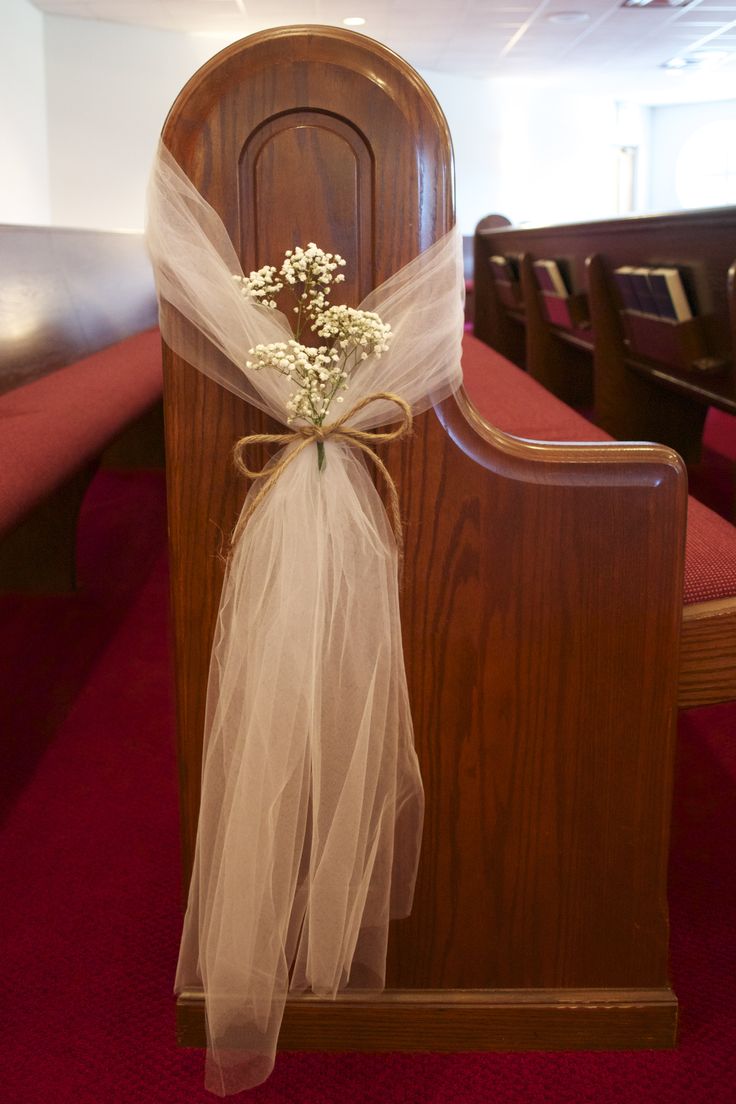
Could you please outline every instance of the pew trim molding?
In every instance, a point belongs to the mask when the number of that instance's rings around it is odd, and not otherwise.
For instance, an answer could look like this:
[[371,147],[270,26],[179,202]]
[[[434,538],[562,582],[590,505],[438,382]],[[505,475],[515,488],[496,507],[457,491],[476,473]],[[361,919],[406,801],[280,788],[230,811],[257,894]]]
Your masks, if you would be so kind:
[[[334,1001],[309,994],[291,996],[287,1002],[279,1043],[280,1051],[296,1050],[390,1052],[422,1052],[657,1049],[674,1047],[677,1039],[677,1002],[671,988],[578,989],[465,989],[431,990],[389,989],[379,993],[342,993]],[[206,1043],[203,993],[198,990],[185,990],[177,1000],[177,1042],[182,1047],[203,1047]]]

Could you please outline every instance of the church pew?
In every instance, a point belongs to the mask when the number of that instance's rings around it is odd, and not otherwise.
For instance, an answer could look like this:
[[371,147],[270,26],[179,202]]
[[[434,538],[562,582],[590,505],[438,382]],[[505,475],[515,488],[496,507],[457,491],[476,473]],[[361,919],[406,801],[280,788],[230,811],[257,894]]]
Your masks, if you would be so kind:
[[[288,1002],[280,1044],[287,1049],[534,1049],[673,1046],[678,1004],[668,978],[667,862],[682,619],[686,482],[683,464],[669,447],[596,441],[527,440],[498,428],[492,404],[485,418],[463,391],[417,418],[413,438],[380,449],[398,484],[407,533],[401,602],[405,660],[427,802],[423,851],[413,913],[392,927],[385,993],[339,995],[335,1001],[295,995]],[[452,155],[446,124],[429,90],[409,66],[367,38],[328,28],[284,28],[233,44],[197,72],[175,102],[164,128],[165,144],[224,222],[247,270],[272,260],[298,240],[313,240],[349,259],[348,302],[354,302],[444,232],[453,220]],[[222,579],[222,535],[231,532],[244,496],[227,444],[246,434],[279,428],[193,369],[164,347],[171,556],[184,869],[190,873],[196,829],[208,660]],[[203,994],[192,989],[178,998],[178,1039],[185,1045],[203,1044]]]
[[157,324],[155,290],[142,234],[55,227],[0,225],[0,394],[73,363]]
[[75,587],[76,519],[83,497],[100,459],[115,466],[162,464],[161,358],[152,277],[140,235],[47,228],[4,226],[0,228],[0,277],[4,286],[0,319],[0,468],[0,588],[18,590],[69,590]]
[[[689,462],[698,460],[705,418],[709,405],[736,414],[736,380],[734,358],[736,328],[733,284],[727,278],[734,259],[735,207],[559,226],[481,231],[476,236],[476,264],[482,272],[493,253],[514,252],[523,257],[526,328],[526,366],[530,373],[561,397],[573,402],[576,382],[592,371],[595,420],[618,439],[653,439],[672,446]],[[613,278],[613,270],[623,265],[655,267],[671,266],[682,270],[695,312],[693,366],[679,364],[631,344],[626,328],[626,314]],[[531,276],[533,260],[556,259],[566,270],[572,291],[587,296],[589,329],[552,322],[544,316],[542,297]],[[487,278],[476,296],[475,333],[513,361],[508,345],[493,338],[496,309]],[[660,344],[664,348],[671,328],[660,322]],[[711,371],[703,371],[702,365],[709,362]]]

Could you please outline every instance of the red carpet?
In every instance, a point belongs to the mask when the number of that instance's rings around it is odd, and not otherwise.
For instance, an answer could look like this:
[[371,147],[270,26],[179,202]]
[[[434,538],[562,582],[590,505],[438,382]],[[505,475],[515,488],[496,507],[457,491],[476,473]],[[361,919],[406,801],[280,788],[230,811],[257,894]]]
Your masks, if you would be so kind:
[[[180,923],[176,793],[166,616],[167,591],[162,482],[160,475],[101,473],[87,498],[82,527],[82,593],[64,598],[0,598],[0,641],[4,676],[0,699],[4,747],[13,747],[4,795],[5,824],[0,834],[0,887],[4,989],[1,1012],[0,1104],[193,1104],[215,1100],[202,1090],[202,1055],[174,1047],[172,983]],[[671,1052],[475,1055],[282,1055],[269,1083],[245,1097],[257,1104],[537,1104],[725,1104],[736,1099],[730,1080],[736,1067],[736,952],[736,877],[732,858],[736,850],[736,707],[729,705],[690,713],[682,718],[671,875],[673,980],[682,1005],[681,1044]]]

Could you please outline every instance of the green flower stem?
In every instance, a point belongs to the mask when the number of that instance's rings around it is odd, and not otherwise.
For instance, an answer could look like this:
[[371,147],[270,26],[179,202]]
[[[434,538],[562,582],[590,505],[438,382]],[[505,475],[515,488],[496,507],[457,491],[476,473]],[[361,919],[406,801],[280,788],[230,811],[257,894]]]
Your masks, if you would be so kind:
[[318,470],[321,471],[324,469],[326,460],[325,456],[324,441],[317,441],[318,463]]

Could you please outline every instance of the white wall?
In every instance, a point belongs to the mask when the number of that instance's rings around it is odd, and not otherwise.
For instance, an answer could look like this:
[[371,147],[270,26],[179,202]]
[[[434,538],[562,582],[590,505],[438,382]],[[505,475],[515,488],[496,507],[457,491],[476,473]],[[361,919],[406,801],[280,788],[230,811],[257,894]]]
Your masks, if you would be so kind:
[[455,143],[458,219],[465,234],[472,233],[476,222],[488,213],[504,213],[514,224],[579,221],[616,215],[616,146],[618,133],[616,103],[612,97],[589,95],[535,81],[463,78],[432,72],[423,73],[444,111]]
[[[55,224],[111,228],[141,228],[148,167],[166,112],[185,81],[224,42],[194,38],[186,34],[48,15],[46,19],[46,38],[51,216]],[[616,112],[613,100],[530,83],[461,77],[429,72],[424,75],[446,113],[455,144],[458,215],[463,232],[470,234],[479,218],[492,211],[504,213],[515,222],[571,221],[614,215],[616,184],[615,168]]]
[[[662,211],[682,209],[686,207],[710,205],[705,150],[699,147],[699,134],[703,128],[726,123],[731,124],[732,133],[724,139],[714,134],[717,150],[731,160],[731,184],[726,194],[716,190],[713,194],[713,202],[717,204],[736,204],[736,100],[715,102],[652,107],[651,112],[651,157],[650,202],[653,210]],[[697,188],[697,179],[693,179],[696,171],[702,174],[702,189]],[[693,199],[697,192],[701,196],[694,204]]]
[[47,224],[49,220],[49,187],[46,138],[47,132],[43,40],[43,16],[25,0],[1,0],[0,13],[0,223],[24,224]]
[[505,213],[497,176],[497,152],[502,135],[499,115],[493,98],[491,81],[423,70],[422,75],[435,95],[447,119],[453,141],[455,158],[457,218],[463,232],[470,235],[479,219],[488,213]]
[[[0,148],[4,157],[0,174],[0,220],[115,229],[141,229],[148,169],[167,110],[190,75],[226,42],[174,32],[58,16],[43,16],[25,0],[0,0]],[[463,233],[471,233],[477,220],[491,211],[505,214],[515,223],[565,222],[610,217],[617,213],[617,146],[634,145],[639,149],[636,210],[660,211],[684,206],[676,191],[678,158],[688,137],[707,122],[736,118],[736,101],[646,108],[615,103],[613,96],[589,94],[545,82],[472,78],[425,71],[424,76],[446,113],[455,144],[458,216]]]
[[[38,42],[40,27],[45,24],[45,38],[50,218],[57,225],[134,229],[142,226],[146,177],[166,111],[189,76],[226,42],[173,32],[57,16],[42,17],[24,0],[0,0],[1,19],[19,24],[26,49],[22,65],[6,34],[0,38],[0,55],[7,52],[15,68],[0,67],[0,84],[13,110],[6,113],[4,147],[22,144],[22,169],[10,175],[19,222],[29,204],[41,211],[38,198],[45,177],[43,109],[38,97],[17,96],[19,78],[42,89]],[[616,103],[612,94],[596,94],[540,81],[464,77],[424,71],[448,119],[455,144],[458,216],[463,233],[471,233],[478,219],[491,212],[505,213],[514,223],[566,222],[611,217],[617,213],[617,147],[630,144],[638,148],[638,182],[634,210],[665,210],[682,206],[675,193],[675,165],[683,139],[705,119],[736,117],[736,102],[648,108]],[[37,103],[32,121],[26,117],[25,101]],[[40,212],[33,220],[46,221]]]
[[166,114],[184,83],[213,51],[213,42],[180,33],[60,16],[47,16],[45,20],[48,109],[49,159],[52,222],[57,225],[117,229],[139,229],[143,227],[145,189],[150,165]]

